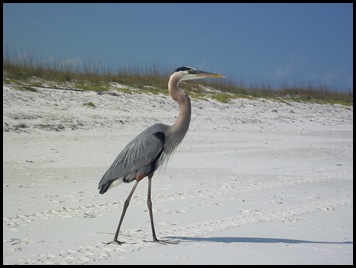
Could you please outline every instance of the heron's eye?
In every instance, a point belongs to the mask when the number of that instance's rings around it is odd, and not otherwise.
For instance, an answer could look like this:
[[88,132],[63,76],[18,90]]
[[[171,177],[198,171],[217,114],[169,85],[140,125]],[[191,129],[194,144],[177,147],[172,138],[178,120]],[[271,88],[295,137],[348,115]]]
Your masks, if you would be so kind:
[[191,68],[191,69],[188,70],[188,73],[191,74],[196,74],[196,69]]

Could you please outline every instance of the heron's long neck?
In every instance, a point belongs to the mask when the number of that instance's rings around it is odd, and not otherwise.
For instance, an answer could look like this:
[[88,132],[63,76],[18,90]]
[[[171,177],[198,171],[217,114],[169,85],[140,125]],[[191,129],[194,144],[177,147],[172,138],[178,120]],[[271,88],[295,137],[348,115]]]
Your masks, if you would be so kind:
[[191,105],[189,97],[178,89],[178,83],[177,83],[179,78],[175,77],[171,77],[168,84],[169,92],[172,98],[179,103],[179,113],[178,117],[176,121],[170,128],[171,132],[175,134],[177,144],[182,141],[182,140],[187,132],[189,127],[191,116]]

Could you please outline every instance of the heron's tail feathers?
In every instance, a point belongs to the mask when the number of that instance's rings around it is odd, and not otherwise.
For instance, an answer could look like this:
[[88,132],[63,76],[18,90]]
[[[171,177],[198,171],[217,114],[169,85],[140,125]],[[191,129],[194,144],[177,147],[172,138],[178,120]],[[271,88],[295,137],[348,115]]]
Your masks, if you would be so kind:
[[105,192],[111,188],[116,186],[120,184],[124,181],[123,178],[117,178],[119,179],[112,180],[108,180],[106,181],[102,180],[100,181],[98,186],[99,192],[100,194],[104,194]]

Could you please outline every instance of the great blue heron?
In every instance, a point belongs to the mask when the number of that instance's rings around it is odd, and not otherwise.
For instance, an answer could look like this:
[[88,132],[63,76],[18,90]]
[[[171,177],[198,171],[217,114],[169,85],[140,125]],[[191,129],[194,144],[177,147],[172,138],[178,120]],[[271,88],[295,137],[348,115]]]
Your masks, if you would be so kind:
[[119,223],[113,241],[108,243],[116,243],[121,244],[125,242],[117,241],[121,225],[132,196],[138,184],[144,177],[148,176],[148,190],[147,203],[150,217],[153,239],[154,242],[163,242],[157,239],[154,226],[151,197],[151,181],[155,171],[168,159],[174,150],[183,139],[187,132],[189,127],[191,116],[191,104],[188,95],[181,91],[178,87],[180,81],[207,78],[222,78],[222,75],[200,71],[191,67],[185,66],[175,70],[170,77],[168,84],[169,92],[171,96],[179,105],[179,115],[175,123],[171,126],[159,123],[149,127],[136,137],[123,149],[103,176],[98,185],[99,193],[103,194],[110,188],[122,182],[128,183],[135,180],[135,183],[125,202]]

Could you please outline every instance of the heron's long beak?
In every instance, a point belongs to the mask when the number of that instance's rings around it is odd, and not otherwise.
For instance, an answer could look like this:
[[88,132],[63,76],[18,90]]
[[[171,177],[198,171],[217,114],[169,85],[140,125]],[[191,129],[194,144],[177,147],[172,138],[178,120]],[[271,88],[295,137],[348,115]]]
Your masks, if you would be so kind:
[[195,75],[200,78],[224,78],[224,76],[219,74],[211,73],[197,70],[197,71]]

